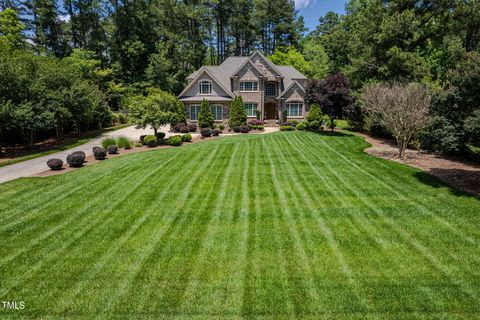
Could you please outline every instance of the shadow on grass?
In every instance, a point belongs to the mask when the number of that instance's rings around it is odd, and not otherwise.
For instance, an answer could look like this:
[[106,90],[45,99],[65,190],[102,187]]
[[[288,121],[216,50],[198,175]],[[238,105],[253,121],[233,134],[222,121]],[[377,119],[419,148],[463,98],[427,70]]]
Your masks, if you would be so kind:
[[480,171],[474,171],[458,169],[450,169],[434,168],[426,172],[418,172],[413,175],[421,182],[434,188],[448,188],[449,192],[453,195],[461,197],[472,197],[480,200]]
[[354,134],[345,132],[335,131],[308,131],[316,134],[324,136],[341,137],[350,137],[355,136]]

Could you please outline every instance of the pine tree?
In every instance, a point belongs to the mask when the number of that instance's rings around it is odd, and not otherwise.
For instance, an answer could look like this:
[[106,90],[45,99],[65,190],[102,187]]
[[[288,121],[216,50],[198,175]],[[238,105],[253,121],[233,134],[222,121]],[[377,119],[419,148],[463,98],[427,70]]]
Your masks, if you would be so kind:
[[212,128],[214,123],[214,117],[211,111],[209,103],[206,99],[204,99],[201,104],[200,110],[198,118],[199,127],[202,128]]
[[231,104],[230,112],[229,117],[229,124],[230,128],[233,128],[238,126],[245,125],[247,120],[247,116],[245,111],[242,97],[239,96],[234,99]]

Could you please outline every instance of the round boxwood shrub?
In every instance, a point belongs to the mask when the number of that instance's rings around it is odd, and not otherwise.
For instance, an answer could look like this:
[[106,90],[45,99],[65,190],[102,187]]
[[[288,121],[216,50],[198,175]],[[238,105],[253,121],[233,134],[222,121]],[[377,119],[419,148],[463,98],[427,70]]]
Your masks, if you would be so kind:
[[240,133],[241,131],[240,126],[235,126],[234,128],[233,126],[233,131],[236,133]]
[[155,147],[157,144],[157,139],[156,137],[152,135],[149,135],[144,138],[144,140],[145,144],[149,147]]
[[262,131],[264,130],[264,125],[257,125],[257,130]]
[[108,154],[116,154],[118,153],[118,149],[117,145],[111,145],[107,147],[107,150]]
[[191,142],[192,140],[192,135],[188,133],[183,135],[182,136],[181,138],[183,142]]
[[146,145],[145,141],[144,140],[147,135],[141,135],[139,139],[139,140],[142,145]]
[[202,127],[201,132],[202,137],[208,138],[206,137],[211,137],[212,133],[212,130],[209,128],[203,128]]
[[198,126],[196,124],[192,123],[188,125],[188,128],[189,132],[196,132],[198,128]]
[[180,129],[185,126],[187,126],[187,124],[185,123],[178,123],[173,127],[173,131],[176,132],[180,132]]
[[296,129],[299,130],[306,130],[306,126],[305,123],[302,122],[302,123],[297,124]]
[[280,131],[293,131],[294,129],[294,127],[290,126],[281,126],[280,129]]
[[320,126],[320,122],[316,120],[312,121],[310,121],[309,124],[309,128],[313,130],[318,130]]
[[183,126],[181,127],[180,128],[180,133],[188,133],[189,131],[189,130],[188,126]]
[[105,149],[98,147],[94,149],[94,156],[96,160],[104,160],[106,157],[107,153]]
[[212,136],[219,136],[221,132],[221,130],[219,129],[213,129],[212,132]]
[[82,154],[76,153],[77,154],[71,153],[73,154],[68,155],[66,159],[67,162],[70,167],[79,168],[77,167],[82,167],[83,164],[85,160],[85,158]]
[[61,170],[63,166],[63,161],[61,159],[57,159],[53,158],[55,159],[50,159],[47,161],[47,165],[51,170],[56,171]]
[[170,137],[168,141],[169,141],[169,145],[172,146],[181,146],[182,144],[182,137],[180,136],[174,136]]
[[83,162],[85,162],[86,156],[85,152],[81,151],[75,151],[71,153],[75,155],[79,155],[83,158]]
[[240,132],[243,133],[249,133],[250,129],[251,128],[247,125],[243,125],[238,128],[240,128]]

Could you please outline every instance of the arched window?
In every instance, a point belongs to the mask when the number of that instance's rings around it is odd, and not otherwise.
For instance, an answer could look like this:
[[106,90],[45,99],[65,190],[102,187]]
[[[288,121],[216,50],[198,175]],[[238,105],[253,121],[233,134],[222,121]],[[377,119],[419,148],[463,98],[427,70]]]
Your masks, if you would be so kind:
[[212,94],[212,82],[208,80],[203,80],[199,82],[199,94],[202,95],[208,95]]

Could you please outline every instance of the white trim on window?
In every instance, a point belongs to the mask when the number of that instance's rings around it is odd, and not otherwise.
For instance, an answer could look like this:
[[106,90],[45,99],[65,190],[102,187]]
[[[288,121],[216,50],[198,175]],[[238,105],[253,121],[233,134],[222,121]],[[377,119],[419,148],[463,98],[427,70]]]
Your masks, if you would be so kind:
[[258,92],[259,90],[259,85],[258,81],[240,81],[239,88],[240,92]]
[[303,117],[303,111],[304,103],[300,101],[290,101],[285,104],[285,109],[287,113],[287,117],[292,118],[299,118]]
[[224,117],[223,112],[223,106],[221,105],[211,105],[210,108],[213,115],[215,121],[223,121]]
[[198,121],[198,117],[200,110],[200,105],[191,105],[189,109],[190,120],[193,121]]
[[212,82],[209,80],[202,80],[198,82],[198,87],[199,95],[211,95],[212,93]]
[[256,103],[252,103],[246,102],[248,103],[244,103],[244,107],[247,117],[255,117],[257,116],[258,104]]

